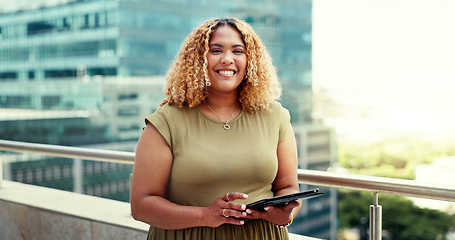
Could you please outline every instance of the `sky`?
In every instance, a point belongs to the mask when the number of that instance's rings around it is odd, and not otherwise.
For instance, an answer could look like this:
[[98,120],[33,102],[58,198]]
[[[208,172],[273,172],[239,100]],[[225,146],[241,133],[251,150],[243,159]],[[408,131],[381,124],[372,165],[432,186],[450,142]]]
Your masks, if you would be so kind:
[[313,85],[324,88],[341,102],[356,105],[371,106],[382,111],[375,115],[376,124],[399,129],[410,129],[426,131],[450,127],[455,130],[455,13],[455,1],[451,0],[313,0]]

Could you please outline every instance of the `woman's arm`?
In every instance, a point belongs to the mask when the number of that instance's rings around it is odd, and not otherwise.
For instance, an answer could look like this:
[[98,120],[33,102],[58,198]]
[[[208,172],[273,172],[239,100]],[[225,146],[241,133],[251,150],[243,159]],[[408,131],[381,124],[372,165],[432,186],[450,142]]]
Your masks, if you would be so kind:
[[[298,179],[297,175],[298,163],[297,149],[295,137],[293,129],[291,124],[288,130],[283,141],[279,143],[277,148],[278,166],[278,170],[277,175],[273,183],[272,188],[275,196],[284,195],[299,192]],[[278,225],[285,225],[291,221],[291,215],[296,216],[300,210],[301,206],[300,202],[296,201],[292,201],[287,205],[283,207],[265,207],[266,211],[260,211],[248,210],[251,214],[251,218],[263,218]]]
[[[277,149],[278,165],[278,172],[275,180],[273,184],[273,190],[276,196],[284,195],[299,192],[298,177],[297,173],[298,165],[297,144],[296,146],[295,134],[293,130],[292,125],[290,125],[287,133],[284,140],[279,144]],[[298,205],[292,205],[287,207],[292,208],[292,212],[293,216],[297,215],[301,208],[300,201]],[[275,223],[279,225],[284,225],[290,222],[290,215],[279,222]]]
[[[224,223],[239,224],[244,224],[240,220],[232,217],[227,218],[223,216],[223,210],[228,207],[229,211],[224,211],[231,216],[241,217],[243,212],[241,204],[233,203],[227,201],[226,196],[222,196],[217,199],[208,207],[200,207],[184,206],[173,203],[167,200],[165,196],[166,189],[169,179],[173,161],[173,156],[171,151],[164,138],[152,124],[147,124],[138,142],[136,152],[130,198],[132,214],[135,219],[160,228],[169,229],[180,229],[201,226],[210,226],[215,227]],[[245,198],[243,194],[237,193],[232,193],[228,196],[230,200]]]

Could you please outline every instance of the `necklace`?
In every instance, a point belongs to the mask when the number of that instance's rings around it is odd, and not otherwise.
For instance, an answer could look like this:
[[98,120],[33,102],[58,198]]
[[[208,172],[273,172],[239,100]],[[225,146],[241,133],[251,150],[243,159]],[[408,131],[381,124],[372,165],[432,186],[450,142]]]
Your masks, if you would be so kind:
[[234,115],[234,114],[236,111],[237,105],[235,108],[229,119],[226,121],[222,120],[218,114],[209,106],[207,102],[204,103],[207,105],[207,106],[224,124],[223,128],[226,130],[229,130],[230,129],[230,125],[228,124],[230,120],[231,120]]

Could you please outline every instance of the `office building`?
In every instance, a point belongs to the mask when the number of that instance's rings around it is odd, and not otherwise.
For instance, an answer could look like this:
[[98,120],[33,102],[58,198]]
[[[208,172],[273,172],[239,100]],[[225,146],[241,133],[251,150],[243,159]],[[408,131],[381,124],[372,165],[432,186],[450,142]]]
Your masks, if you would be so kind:
[[[3,87],[0,91],[10,93],[18,86],[27,85],[27,88],[20,88],[20,95],[30,97],[29,103],[36,104],[43,104],[40,100],[50,95],[59,97],[62,101],[56,101],[53,106],[41,107],[46,110],[0,108],[0,139],[61,145],[74,145],[90,148],[134,152],[136,143],[144,125],[143,117],[154,111],[163,98],[161,91],[163,81],[163,77],[118,77],[112,78],[107,77],[90,79],[86,78],[82,83],[77,79],[61,81],[25,82],[8,82],[0,83]],[[131,165],[60,158],[31,154],[5,154],[4,174],[6,179],[42,186],[77,192],[96,196],[125,201],[129,201],[129,180],[132,169]],[[84,106],[89,110],[53,110],[66,108],[68,102],[72,102],[72,108],[80,108]],[[85,104],[88,99],[91,104]],[[151,104],[141,104],[146,102]]]
[[[337,194],[336,189],[330,188],[300,184],[301,191],[314,188],[318,188],[325,194],[320,197],[304,200],[300,214],[295,218],[294,223],[290,228],[290,232],[296,232],[305,235],[325,239],[336,239],[337,229],[336,225],[337,213]],[[299,169],[304,169],[325,171],[333,165],[337,160],[337,153],[335,139],[335,132],[333,128],[314,124],[304,124],[300,125],[294,125],[294,129],[298,150]]]
[[[283,100],[293,115],[293,122],[311,122],[312,95],[311,88],[311,0],[301,0],[274,2],[252,1],[245,2],[238,0],[227,3],[210,3],[212,11],[208,14],[203,6],[210,4],[204,0],[172,2],[165,1],[127,0],[114,0],[82,1],[78,0],[51,7],[4,13],[0,15],[0,82],[9,81],[46,81],[52,79],[61,80],[83,76],[145,76],[164,75],[186,35],[199,23],[209,18],[217,16],[232,16],[244,19],[252,25],[261,37],[271,53],[285,89]],[[13,107],[28,108],[33,104],[26,96],[1,94],[1,107]],[[48,105],[53,105],[59,100],[52,95],[42,101]]]

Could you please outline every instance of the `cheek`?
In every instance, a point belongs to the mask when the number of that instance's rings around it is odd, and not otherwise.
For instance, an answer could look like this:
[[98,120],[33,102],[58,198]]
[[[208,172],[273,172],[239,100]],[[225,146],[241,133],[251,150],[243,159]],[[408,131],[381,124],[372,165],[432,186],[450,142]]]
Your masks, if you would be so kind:
[[242,69],[242,70],[246,72],[247,64],[247,60],[245,59],[241,59],[238,63],[238,67]]
[[210,69],[217,64],[217,61],[215,57],[211,56],[207,56],[207,65],[208,69]]

